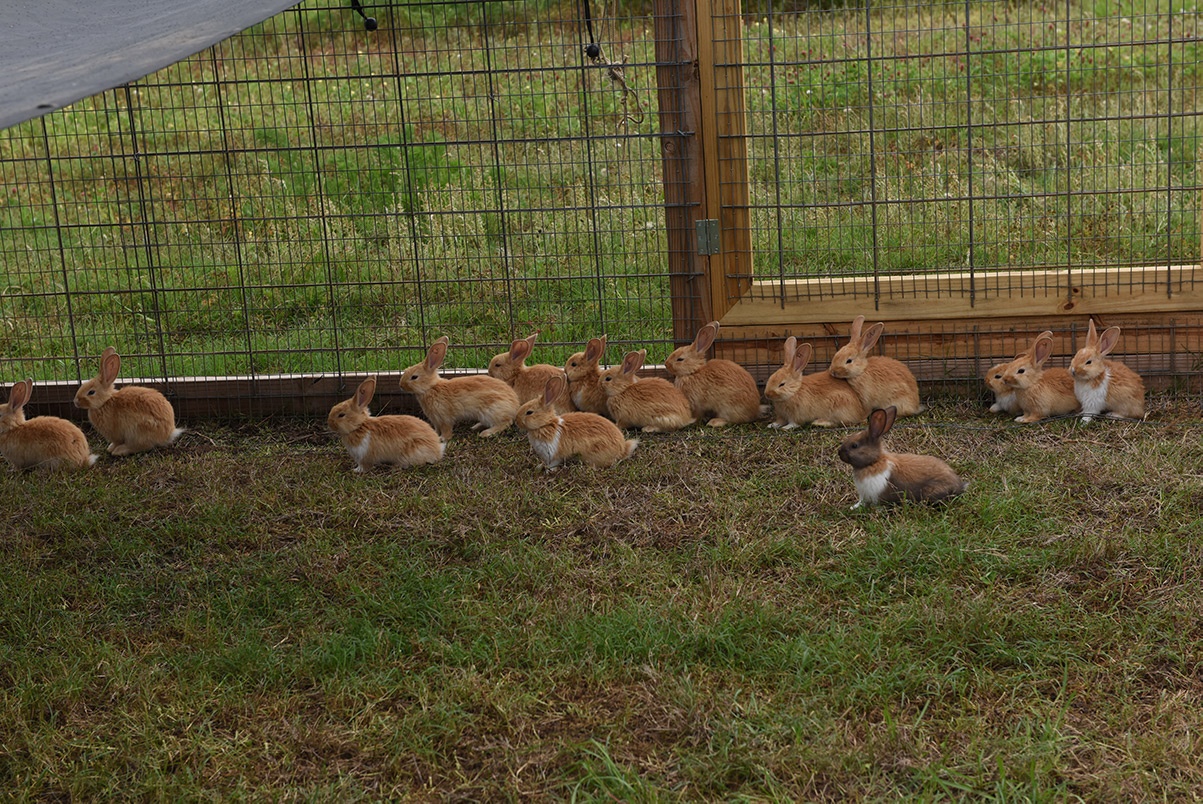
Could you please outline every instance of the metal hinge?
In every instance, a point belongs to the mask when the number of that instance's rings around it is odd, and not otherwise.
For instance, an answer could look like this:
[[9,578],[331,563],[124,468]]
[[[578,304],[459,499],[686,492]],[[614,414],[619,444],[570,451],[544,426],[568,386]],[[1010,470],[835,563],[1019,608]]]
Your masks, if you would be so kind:
[[697,251],[698,255],[708,255],[719,254],[721,249],[719,221],[715,219],[702,219],[696,221]]

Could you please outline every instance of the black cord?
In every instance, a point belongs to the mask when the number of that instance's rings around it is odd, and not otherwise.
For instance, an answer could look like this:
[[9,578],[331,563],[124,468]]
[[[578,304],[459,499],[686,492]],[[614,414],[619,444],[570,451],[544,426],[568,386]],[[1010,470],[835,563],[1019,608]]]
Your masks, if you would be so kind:
[[601,48],[596,42],[594,34],[589,3],[589,0],[581,0],[584,18],[589,39],[589,43],[585,46],[584,50],[585,54],[590,60],[595,61],[599,59],[601,54]]
[[359,14],[363,18],[366,31],[375,31],[379,27],[376,18],[368,16],[365,12],[360,0],[350,0],[352,10]]

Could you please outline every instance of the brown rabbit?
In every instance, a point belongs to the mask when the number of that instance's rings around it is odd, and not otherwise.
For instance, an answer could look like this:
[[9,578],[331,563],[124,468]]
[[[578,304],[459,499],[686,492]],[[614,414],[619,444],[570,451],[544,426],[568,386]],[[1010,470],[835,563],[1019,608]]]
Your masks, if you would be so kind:
[[37,468],[50,470],[86,468],[94,464],[98,457],[91,453],[84,433],[73,423],[61,418],[50,416],[39,416],[26,420],[23,409],[31,397],[33,384],[31,378],[13,385],[7,402],[0,406],[0,453],[18,470]]
[[1008,386],[1005,381],[1006,374],[1010,366],[1010,362],[998,364],[989,369],[984,380],[987,387],[994,395],[994,401],[988,410],[993,413],[1015,414],[1020,412],[1014,389]]
[[1079,404],[1074,392],[1074,380],[1065,368],[1044,369],[1043,365],[1051,355],[1053,344],[1053,332],[1046,331],[1037,336],[1029,350],[1019,355],[1009,363],[1004,375],[1004,383],[1014,391],[1016,404],[1023,414],[1014,421],[1026,423],[1037,422],[1050,417],[1071,414],[1078,410]]
[[622,429],[637,427],[648,433],[674,431],[695,422],[688,400],[672,383],[660,378],[638,378],[637,373],[642,366],[647,350],[628,352],[620,365],[611,367],[602,373],[602,385],[607,395],[609,410],[618,427]]
[[434,463],[443,457],[446,446],[427,422],[409,415],[388,415],[372,417],[369,407],[378,382],[374,376],[366,379],[359,385],[354,396],[333,406],[326,420],[330,429],[336,433],[356,463],[354,472],[362,472],[380,464],[390,464],[403,467]]
[[921,502],[938,502],[963,493],[968,486],[943,460],[929,456],[888,452],[880,441],[891,429],[897,416],[896,410],[891,407],[884,410],[876,409],[869,416],[867,429],[845,439],[838,451],[839,459],[853,467],[854,480],[858,493],[858,500],[853,509],[866,505],[889,504],[908,499]]
[[693,414],[700,419],[709,413],[714,415],[707,423],[710,427],[721,427],[731,423],[748,423],[767,413],[767,406],[762,409],[758,387],[750,373],[737,363],[724,359],[707,359],[706,354],[716,338],[719,330],[719,322],[713,321],[699,329],[693,343],[674,350],[665,362],[665,370],[675,378],[675,385],[689,401]]
[[603,334],[600,338],[593,338],[588,341],[585,351],[574,353],[565,363],[565,373],[568,381],[569,393],[573,404],[578,410],[608,416],[609,410],[606,401],[606,395],[601,384],[601,370],[598,364],[605,352],[607,336]]
[[[525,365],[525,360],[531,355],[538,333],[534,333],[527,338],[514,340],[509,351],[498,354],[490,362],[487,370],[489,375],[505,382],[513,387],[521,403],[541,396],[548,380],[556,376],[564,376],[564,370],[550,364]],[[556,412],[567,412],[575,409],[566,387],[564,395],[556,401]]]
[[172,444],[185,431],[175,426],[175,413],[170,403],[158,390],[137,386],[125,386],[119,390],[113,389],[120,370],[121,357],[111,345],[101,354],[99,376],[83,383],[74,398],[75,406],[88,411],[88,418],[95,429],[109,442],[108,453],[120,457]]
[[481,437],[490,437],[507,429],[512,423],[519,404],[518,397],[512,388],[503,381],[484,375],[473,375],[444,380],[438,373],[446,355],[450,339],[443,335],[430,346],[425,360],[406,369],[399,382],[400,388],[417,396],[420,407],[443,441],[450,441],[455,423],[466,421],[475,422],[473,429],[479,429]]
[[865,419],[867,412],[860,398],[846,380],[838,379],[825,370],[806,376],[803,372],[814,353],[810,343],[798,345],[795,337],[791,336],[784,344],[784,365],[769,378],[765,388],[765,395],[773,404],[776,419],[768,426],[772,428],[791,429],[810,423],[823,428],[855,424]]
[[616,425],[600,415],[588,412],[572,412],[558,414],[555,409],[555,402],[565,390],[566,382],[562,377],[549,378],[541,398],[530,400],[520,408],[515,420],[518,427],[526,431],[531,447],[539,457],[547,471],[554,471],[568,458],[577,457],[590,466],[609,467],[631,456],[638,445],[638,439],[626,440]]
[[1099,336],[1092,318],[1089,325],[1086,344],[1077,353],[1071,362],[1070,373],[1074,379],[1074,391],[1081,408],[1083,422],[1090,422],[1094,416],[1106,412],[1118,418],[1141,419],[1145,416],[1145,387],[1141,377],[1121,362],[1105,358],[1118,343],[1120,327],[1110,327]]
[[869,355],[884,330],[884,323],[878,322],[862,333],[865,317],[859,315],[851,325],[849,343],[839,349],[833,357],[829,370],[833,377],[847,380],[860,397],[867,410],[895,406],[901,416],[915,415],[923,410],[915,377],[905,365],[893,358]]

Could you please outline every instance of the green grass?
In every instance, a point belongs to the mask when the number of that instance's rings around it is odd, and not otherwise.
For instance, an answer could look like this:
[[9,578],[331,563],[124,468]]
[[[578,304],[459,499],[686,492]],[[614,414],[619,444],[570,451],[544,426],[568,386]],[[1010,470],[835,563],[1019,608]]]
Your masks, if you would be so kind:
[[487,442],[461,432],[441,464],[413,471],[354,476],[349,458],[317,422],[187,423],[194,428],[177,447],[65,476],[0,473],[0,525],[6,557],[0,578],[0,783],[17,800],[57,797],[542,798],[591,800],[932,798],[1051,799],[1189,798],[1200,786],[1200,614],[1203,502],[1194,468],[1202,458],[1194,399],[1156,397],[1148,423],[1022,427],[990,418],[964,403],[941,402],[891,435],[893,448],[941,454],[973,482],[967,495],[947,506],[853,512],[850,472],[834,458],[841,432],[775,433],[752,427],[645,437],[633,459],[608,472],[574,465],[547,476],[516,431]]
[[[111,342],[129,354],[164,355],[154,373],[180,376],[399,368],[441,333],[451,336],[461,365],[481,365],[512,338],[540,328],[552,363],[604,329],[613,343],[659,350],[672,335],[669,285],[653,28],[649,4],[624,5],[617,20],[599,12],[598,37],[647,107],[644,123],[622,125],[622,97],[600,71],[581,71],[575,4],[409,5],[381,12],[381,31],[369,36],[344,12],[310,8],[288,12],[184,63],[46,118],[48,144],[36,120],[0,136],[5,193],[0,204],[0,375],[77,380],[77,355],[89,360]],[[865,64],[865,10],[842,2],[791,7],[770,21],[755,3],[745,8],[744,46],[753,254],[761,278],[962,269],[971,260],[983,269],[1086,265],[1186,263],[1199,255],[1197,49],[1193,43],[1139,44],[1197,35],[1199,12],[1186,4],[1075,3],[1063,5],[920,2],[872,7],[874,65]],[[131,158],[130,103],[143,158]],[[485,22],[494,48],[481,47]],[[875,231],[867,204],[877,199]]]

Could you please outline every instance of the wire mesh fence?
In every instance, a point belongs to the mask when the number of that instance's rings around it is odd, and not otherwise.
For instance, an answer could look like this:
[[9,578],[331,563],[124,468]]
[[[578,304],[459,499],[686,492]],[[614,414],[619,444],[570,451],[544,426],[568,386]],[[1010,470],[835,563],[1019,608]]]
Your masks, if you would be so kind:
[[[1169,289],[1167,272],[1082,277],[1082,269],[1110,266],[1168,266],[1199,263],[1198,6],[1166,0],[1143,3],[1079,3],[874,2],[825,11],[803,3],[749,3],[742,9],[750,191],[757,296],[824,300],[831,285],[801,279],[966,272],[968,294],[1023,295],[1022,281],[977,283],[979,271],[1051,269],[1039,279],[1065,289],[1078,282],[1103,283],[1098,292],[1126,293],[1137,283]],[[924,297],[963,293],[960,287],[916,281],[911,287]],[[879,286],[847,282],[873,302]]]
[[561,361],[585,339],[608,330],[612,341],[652,345],[671,334],[660,154],[659,130],[651,17],[597,15],[592,28],[606,39],[601,59],[620,62],[626,90],[581,50],[587,34],[581,20],[541,1],[473,4],[395,4],[372,9],[381,27],[368,33],[347,6],[311,1],[156,74],[6,131],[0,143],[5,201],[0,216],[0,257],[5,264],[3,373],[76,380],[106,344],[119,344],[146,377],[334,372],[402,367],[419,359],[426,343],[445,333],[462,352],[453,363],[478,367],[513,338],[541,329],[541,343]]
[[[885,2],[838,4],[672,0],[636,3],[536,0],[371,4],[380,29],[370,32],[342,2],[307,2],[160,72],[0,133],[0,377],[74,382],[93,373],[96,354],[112,343],[126,355],[130,373],[167,383],[188,377],[337,376],[399,369],[421,358],[426,343],[446,333],[454,344],[448,366],[478,369],[513,339],[541,330],[535,360],[559,363],[591,336],[607,332],[613,355],[643,346],[655,361],[715,312],[749,300],[823,308],[851,296],[870,315],[893,295],[906,303],[944,299],[1013,301],[1086,284],[1094,294],[1177,293],[1195,288],[1172,267],[1199,263],[1198,9],[1176,0],[1136,3]],[[924,379],[953,383],[974,378],[1027,334],[1011,321],[929,327],[927,340],[886,336],[884,349],[933,369]],[[1149,347],[1149,369],[1175,376],[1199,372],[1192,340],[1183,344],[1174,327],[1131,319],[1127,355]],[[722,257],[700,257],[694,224],[715,208],[723,217]],[[761,376],[772,370],[772,351],[756,345],[743,354]],[[825,328],[815,362],[833,350],[843,329]],[[803,329],[780,324],[758,330],[757,343]],[[695,157],[717,163],[715,174],[690,166]],[[245,382],[230,393],[263,393]]]

